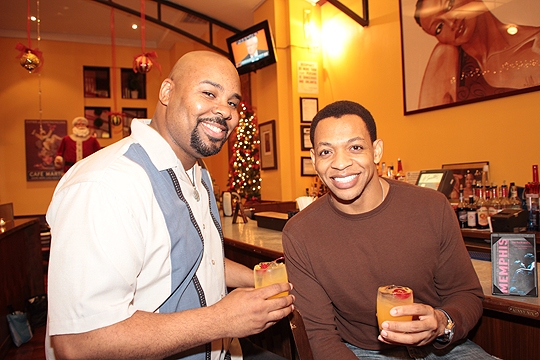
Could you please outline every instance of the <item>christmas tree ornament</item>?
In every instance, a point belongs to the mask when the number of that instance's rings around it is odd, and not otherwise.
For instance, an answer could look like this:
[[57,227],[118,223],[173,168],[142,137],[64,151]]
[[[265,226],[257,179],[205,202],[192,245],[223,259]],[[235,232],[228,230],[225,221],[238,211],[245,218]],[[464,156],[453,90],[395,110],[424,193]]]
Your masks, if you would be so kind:
[[118,126],[122,124],[122,116],[119,114],[111,114],[111,122],[113,126]]
[[137,56],[134,60],[133,68],[135,72],[142,73],[146,73],[150,71],[153,67],[153,62],[149,57],[144,54]]
[[31,73],[35,70],[41,65],[41,61],[38,56],[33,53],[31,49],[27,49],[25,53],[21,56],[20,61],[21,66],[23,67]]

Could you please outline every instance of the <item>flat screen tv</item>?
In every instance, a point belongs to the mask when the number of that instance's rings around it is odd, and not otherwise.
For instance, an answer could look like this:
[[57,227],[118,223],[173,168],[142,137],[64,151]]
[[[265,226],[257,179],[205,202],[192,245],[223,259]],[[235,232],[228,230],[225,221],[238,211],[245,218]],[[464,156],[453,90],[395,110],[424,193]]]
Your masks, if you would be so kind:
[[437,170],[422,170],[419,175],[417,180],[416,185],[423,187],[430,188],[438,191],[449,197],[454,185],[454,181],[453,172],[450,170],[435,169]]
[[272,64],[276,63],[276,59],[272,37],[268,23],[266,20],[234,35],[226,39],[231,60],[236,67],[239,74],[243,74],[255,71]]

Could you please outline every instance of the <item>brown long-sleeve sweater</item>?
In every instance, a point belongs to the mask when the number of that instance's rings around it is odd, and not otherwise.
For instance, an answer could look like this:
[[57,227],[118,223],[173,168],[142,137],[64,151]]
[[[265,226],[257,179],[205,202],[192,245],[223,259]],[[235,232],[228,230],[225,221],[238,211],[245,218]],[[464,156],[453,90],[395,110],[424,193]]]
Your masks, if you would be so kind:
[[332,206],[329,195],[323,196],[289,220],[283,231],[283,243],[289,280],[295,286],[292,292],[296,297],[296,305],[303,315],[315,358],[320,359],[356,359],[353,353],[344,345],[343,340],[364,349],[379,349],[387,346],[376,339],[379,333],[376,316],[376,293],[379,286],[391,284],[410,286],[414,292],[415,302],[444,308],[456,323],[454,341],[464,338],[481,317],[483,292],[463,241],[456,217],[448,201],[442,194],[435,191],[396,181],[389,181],[390,189],[383,203],[372,211],[357,215],[351,215],[340,212]]

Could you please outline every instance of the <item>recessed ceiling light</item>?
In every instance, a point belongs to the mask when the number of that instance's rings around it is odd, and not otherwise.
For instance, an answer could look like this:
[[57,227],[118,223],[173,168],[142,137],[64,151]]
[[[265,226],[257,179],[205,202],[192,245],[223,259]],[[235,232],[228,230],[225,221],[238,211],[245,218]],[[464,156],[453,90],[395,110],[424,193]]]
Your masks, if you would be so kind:
[[516,25],[509,25],[507,29],[507,33],[511,35],[515,35],[518,31],[518,29]]
[[132,26],[132,29],[136,30],[138,27],[138,25],[136,24],[132,24],[131,28]]
[[31,16],[30,19],[31,21],[35,21],[38,19],[34,16]]

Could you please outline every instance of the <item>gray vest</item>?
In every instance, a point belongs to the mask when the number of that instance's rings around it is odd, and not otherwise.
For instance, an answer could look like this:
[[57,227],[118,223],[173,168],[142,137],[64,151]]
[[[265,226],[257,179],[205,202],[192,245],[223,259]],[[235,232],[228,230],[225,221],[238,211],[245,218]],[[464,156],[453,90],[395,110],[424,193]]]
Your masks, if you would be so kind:
[[[204,239],[187,201],[183,196],[178,179],[172,169],[158,171],[146,152],[140,144],[132,144],[124,155],[141,166],[147,173],[153,188],[153,192],[164,216],[167,226],[171,241],[171,260],[172,272],[171,295],[155,310],[161,313],[171,313],[206,306],[205,296],[196,275],[196,271],[202,259],[203,253]],[[203,168],[202,175],[202,182],[210,200],[211,215],[215,225],[218,230],[223,244],[223,235],[220,220],[213,214],[219,214],[212,188],[207,185],[211,183],[208,172]],[[179,359],[210,359],[210,345],[206,344],[170,358]]]

